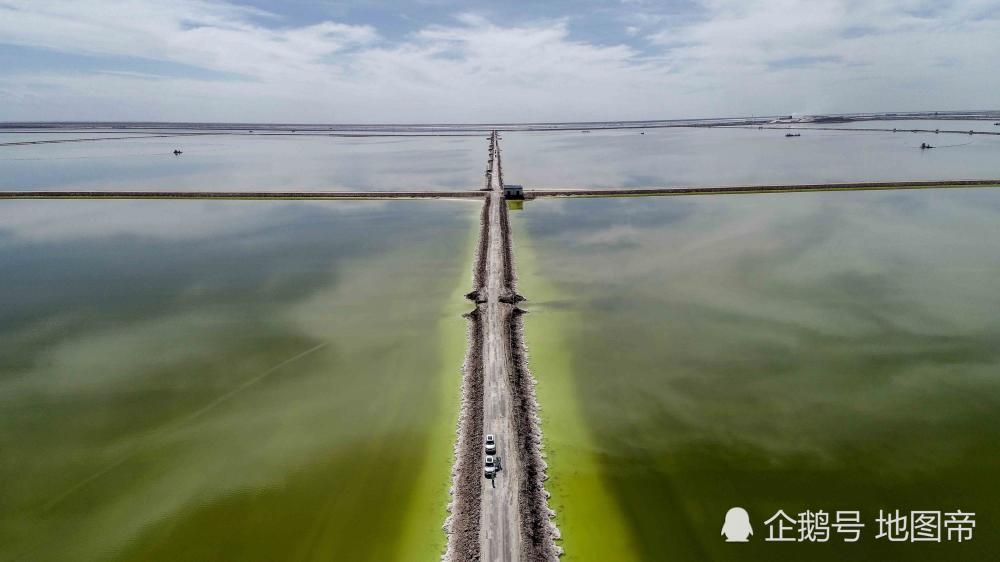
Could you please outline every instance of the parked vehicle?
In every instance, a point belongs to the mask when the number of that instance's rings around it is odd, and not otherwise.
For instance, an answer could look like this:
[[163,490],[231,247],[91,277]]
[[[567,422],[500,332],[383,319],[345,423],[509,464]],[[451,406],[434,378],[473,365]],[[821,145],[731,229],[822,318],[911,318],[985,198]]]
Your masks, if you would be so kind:
[[487,434],[485,438],[485,450],[486,454],[490,455],[495,454],[497,449],[495,439],[493,434]]
[[493,456],[487,455],[485,458],[484,476],[488,479],[494,479],[497,471],[495,460]]

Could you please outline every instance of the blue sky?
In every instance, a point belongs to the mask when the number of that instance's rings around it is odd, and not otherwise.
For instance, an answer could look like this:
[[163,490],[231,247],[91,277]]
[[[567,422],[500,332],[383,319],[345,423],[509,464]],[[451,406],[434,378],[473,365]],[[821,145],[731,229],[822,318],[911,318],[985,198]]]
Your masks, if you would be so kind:
[[936,109],[994,109],[1000,107],[1000,0],[710,0],[526,1],[522,2],[423,0],[417,2],[266,0],[0,0],[0,120],[169,120],[319,122],[474,122],[645,119],[775,114]]

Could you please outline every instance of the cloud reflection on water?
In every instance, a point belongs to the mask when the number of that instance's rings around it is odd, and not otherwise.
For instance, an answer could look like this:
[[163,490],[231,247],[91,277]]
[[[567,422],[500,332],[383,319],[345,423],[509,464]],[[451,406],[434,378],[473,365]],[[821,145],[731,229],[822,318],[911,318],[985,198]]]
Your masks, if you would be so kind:
[[[529,300],[526,306],[540,314],[565,315],[577,397],[603,474],[646,557],[669,551],[674,559],[732,559],[734,553],[717,549],[718,518],[736,501],[760,516],[768,509],[862,508],[931,506],[989,511],[999,495],[993,476],[1000,466],[991,450],[1000,435],[1000,315],[1000,248],[996,189],[541,201],[530,202],[519,217],[547,280],[563,291],[557,307]],[[962,551],[972,559],[985,559],[1000,536],[984,529],[977,551]],[[845,551],[794,551],[811,559],[838,559]],[[858,559],[885,559],[887,553],[869,547],[851,554]],[[750,559],[773,559],[773,549],[747,553]],[[563,497],[564,510],[573,510],[574,497]]]
[[[0,211],[6,235],[0,239],[0,396],[6,414],[0,422],[0,478],[13,484],[0,490],[0,557],[60,560],[153,559],[279,559],[292,552],[306,559],[338,554],[350,559],[393,558],[419,475],[395,470],[400,462],[421,465],[430,447],[428,441],[452,410],[439,394],[441,359],[433,328],[461,273],[476,206],[457,202],[328,203],[222,202],[41,202],[5,202]],[[427,528],[436,533],[441,521],[430,521]],[[369,521],[363,530],[354,525],[359,518]]]

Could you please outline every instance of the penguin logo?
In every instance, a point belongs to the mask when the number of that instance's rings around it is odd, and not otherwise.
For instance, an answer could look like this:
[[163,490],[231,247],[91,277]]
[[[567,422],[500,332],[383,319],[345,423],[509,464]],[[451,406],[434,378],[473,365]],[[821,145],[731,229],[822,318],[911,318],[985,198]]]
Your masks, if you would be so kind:
[[753,532],[749,519],[748,511],[740,507],[732,507],[726,514],[724,524],[720,533],[726,536],[726,542],[748,542],[748,538]]

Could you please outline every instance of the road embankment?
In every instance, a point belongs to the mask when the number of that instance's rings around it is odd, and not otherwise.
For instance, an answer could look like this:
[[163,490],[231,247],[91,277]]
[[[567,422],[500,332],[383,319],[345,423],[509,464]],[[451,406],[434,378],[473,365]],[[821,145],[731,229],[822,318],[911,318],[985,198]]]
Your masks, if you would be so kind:
[[146,191],[130,190],[102,191],[68,190],[14,190],[0,192],[0,199],[172,199],[183,200],[187,199],[254,200],[376,200],[399,199],[447,199],[451,198],[472,199],[482,199],[485,195],[479,191],[465,190],[435,191],[431,190],[385,191],[294,191],[289,190],[231,191]]
[[[480,217],[480,228],[472,274],[472,291],[466,294],[466,298],[476,303],[476,308],[465,316],[468,322],[467,352],[462,371],[461,407],[456,432],[455,456],[452,472],[451,501],[448,508],[449,514],[444,526],[448,538],[447,547],[442,559],[449,562],[482,560],[480,533],[482,505],[482,451],[484,419],[484,314],[479,305],[486,302],[492,198],[486,195]],[[491,139],[490,158],[492,162],[493,143]],[[483,192],[477,192],[478,197],[484,197]],[[486,181],[491,181],[489,172]]]
[[867,182],[808,184],[770,185],[667,187],[591,189],[581,188],[538,188],[525,191],[525,199],[531,199],[546,197],[611,197],[634,196],[671,196],[717,194],[739,194],[829,191],[847,191],[944,188],[1000,187],[1000,178],[986,180],[946,180],[891,182]]
[[482,497],[480,479],[482,460],[480,450],[483,437],[483,391],[484,378],[482,353],[483,345],[483,316],[477,308],[466,315],[468,322],[468,349],[463,369],[461,403],[455,448],[455,459],[452,471],[451,501],[448,508],[449,514],[444,526],[448,538],[447,549],[442,559],[450,562],[480,560],[480,518]]
[[557,560],[562,550],[554,543],[560,534],[554,522],[555,513],[548,505],[549,496],[544,486],[547,479],[547,465],[543,455],[541,421],[539,417],[535,389],[536,381],[528,368],[528,357],[523,335],[524,326],[523,316],[527,313],[519,308],[514,308],[507,320],[514,366],[511,379],[513,417],[516,427],[518,455],[522,462],[521,479],[518,492],[521,527],[521,559],[527,561],[548,561]]
[[[344,191],[327,190],[319,191],[271,190],[239,191],[235,190],[217,191],[175,191],[167,190],[145,191],[132,190],[98,191],[74,190],[18,190],[0,191],[0,199],[106,199],[247,200],[380,200],[403,199],[489,199],[489,190],[468,190]],[[814,184],[662,187],[634,188],[535,188],[524,191],[526,199],[546,197],[614,197],[637,196],[671,196],[717,194],[783,193],[792,192],[875,190],[942,188],[1000,187],[1000,179],[954,180],[875,182],[853,182]],[[498,167],[500,160],[498,149],[496,159]],[[487,182],[492,179],[492,174],[488,174]]]
[[466,294],[466,298],[478,304],[485,301],[485,290],[487,279],[487,264],[489,244],[489,219],[492,200],[490,197],[486,197],[481,214],[481,219],[480,232],[474,262],[472,285],[472,291]]
[[511,248],[511,237],[509,219],[509,213],[505,205],[502,205],[500,211],[500,235],[502,239],[503,265],[502,276],[502,292],[500,296],[500,301],[509,304],[515,304],[525,299],[516,292],[516,269]]

